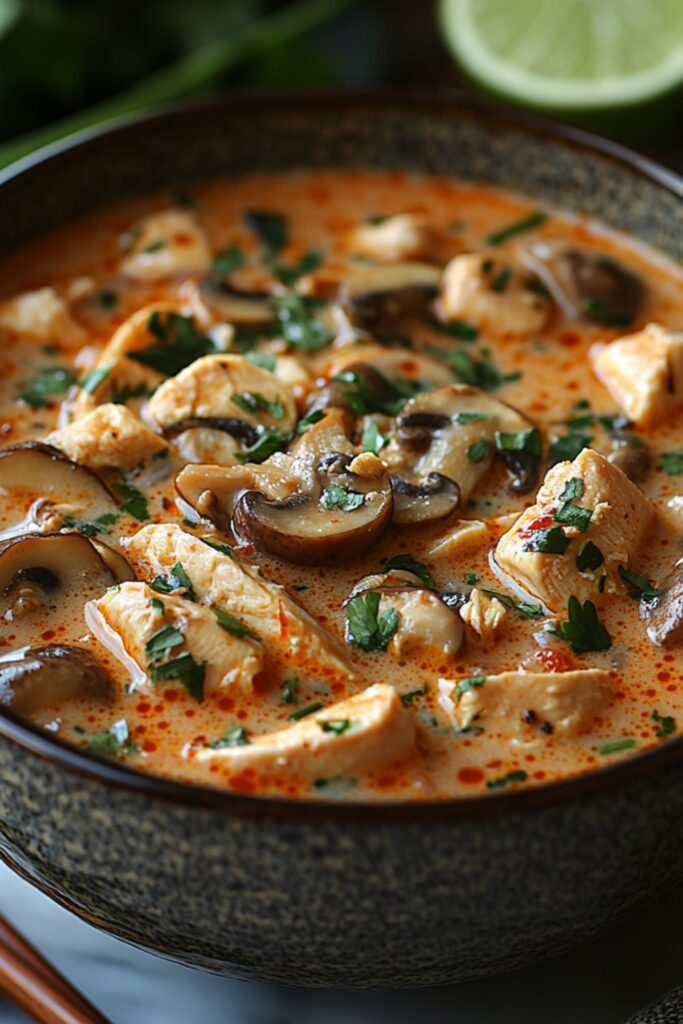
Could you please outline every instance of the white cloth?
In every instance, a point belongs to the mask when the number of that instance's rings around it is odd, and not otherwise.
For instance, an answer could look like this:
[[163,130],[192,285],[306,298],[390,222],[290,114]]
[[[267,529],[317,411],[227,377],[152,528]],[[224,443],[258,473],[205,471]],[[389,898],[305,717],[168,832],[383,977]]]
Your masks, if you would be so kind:
[[[218,978],[184,968],[139,951],[90,927],[51,902],[0,864],[0,910],[115,1024],[282,1024],[413,1024],[417,1021],[442,1024],[623,1024],[628,1016],[683,980],[683,937],[678,926],[683,912],[683,889],[678,890],[587,947],[541,965],[496,978],[432,990],[369,992],[332,992],[283,988]],[[0,999],[0,1024],[27,1024],[22,1015]]]

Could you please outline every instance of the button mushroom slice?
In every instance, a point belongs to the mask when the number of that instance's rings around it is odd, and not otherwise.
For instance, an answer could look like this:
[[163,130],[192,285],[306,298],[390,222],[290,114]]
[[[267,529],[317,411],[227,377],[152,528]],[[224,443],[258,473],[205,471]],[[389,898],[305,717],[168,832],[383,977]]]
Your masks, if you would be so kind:
[[639,437],[625,430],[615,430],[610,433],[610,450],[607,455],[607,460],[618,468],[633,482],[639,484],[645,480],[652,467],[652,457],[649,445]]
[[346,603],[359,595],[374,592],[380,595],[379,614],[388,609],[393,609],[398,615],[398,626],[387,647],[387,653],[397,658],[416,657],[438,659],[452,659],[462,646],[465,638],[465,631],[459,613],[441,599],[438,593],[424,587],[420,580],[412,574],[404,574],[413,577],[406,582],[398,583],[395,570],[384,575],[379,584],[369,585],[374,577],[369,577],[355,586]]
[[[459,488],[460,502],[466,501],[491,466],[497,449],[509,438],[515,438],[534,430],[532,424],[516,410],[482,391],[465,385],[451,385],[409,400],[396,418],[392,441],[382,454],[391,471],[395,495],[395,521],[403,523],[438,519],[459,507],[453,484]],[[541,456],[539,440],[536,462],[532,467],[532,460],[515,462],[504,458],[509,471],[513,470],[513,482],[522,481],[526,490],[538,471]],[[450,491],[445,481],[451,481]]]
[[208,268],[211,262],[211,254],[205,234],[193,212],[171,208],[147,216],[136,222],[122,238],[124,253],[119,269],[126,276],[148,280],[154,280]]
[[352,272],[342,284],[339,297],[342,308],[353,325],[371,331],[383,324],[389,324],[406,315],[423,311],[438,292],[441,275],[440,268],[426,263],[407,262],[362,267]]
[[245,490],[258,490],[271,500],[279,501],[287,499],[297,492],[304,493],[313,491],[317,485],[317,464],[330,450],[346,455],[353,455],[353,447],[348,440],[344,415],[339,409],[327,410],[323,418],[294,441],[287,453],[277,452],[259,465],[249,464],[242,466],[216,467],[202,465],[185,467],[176,478],[176,488],[182,501],[203,518],[208,519],[223,531],[229,531],[235,504]]
[[594,372],[629,419],[640,426],[654,426],[683,407],[683,332],[674,332],[652,322],[637,333],[619,338],[609,344],[597,343],[592,346],[589,353]]
[[201,750],[195,755],[197,759],[225,765],[234,774],[250,769],[263,774],[284,774],[313,780],[338,775],[356,774],[390,762],[402,760],[416,753],[414,723],[409,711],[403,705],[397,692],[389,684],[374,684],[362,692],[305,718],[293,725],[278,731],[250,738],[249,743],[238,746]]
[[167,451],[167,444],[124,405],[106,403],[85,414],[72,423],[48,434],[47,442],[64,453],[72,460],[93,469],[115,468],[129,470],[151,458],[156,457]]
[[333,353],[327,362],[321,366],[325,377],[332,378],[349,368],[350,364],[361,363],[371,366],[379,371],[390,381],[397,378],[417,382],[425,391],[452,383],[452,371],[440,360],[420,352],[398,347],[390,347],[378,344],[352,343],[344,346]]
[[[561,462],[549,470],[533,505],[523,511],[511,528],[502,535],[495,550],[495,565],[512,579],[516,585],[555,612],[563,612],[572,594],[582,601],[594,597],[602,586],[612,591],[619,587],[618,566],[626,567],[637,552],[652,522],[655,510],[639,488],[604,457],[587,447],[571,462]],[[580,556],[588,542],[598,549],[597,562],[580,568]],[[550,529],[556,530],[553,540],[562,542],[549,547],[540,542]],[[572,497],[564,497],[568,486]]]
[[[391,523],[393,506],[392,488],[386,468],[373,454],[363,465],[349,455],[331,452],[321,458],[315,467],[315,485],[307,491],[298,490],[284,500],[271,500],[260,491],[247,491],[237,500],[233,515],[233,529],[236,535],[250,540],[260,549],[297,564],[322,565],[359,556],[380,538]],[[355,473],[354,465],[362,471]]]
[[[27,502],[34,501],[24,525],[31,530],[42,530],[50,521],[57,527],[64,525],[64,515],[87,516],[90,520],[116,511],[116,500],[104,482],[91,469],[72,461],[52,445],[33,441],[16,444],[0,450],[0,496],[12,497],[12,503],[6,502],[10,511],[19,503],[24,510]],[[18,524],[11,524],[3,532],[4,537],[16,532]]]
[[82,698],[104,704],[112,703],[114,693],[112,683],[106,671],[93,655],[84,648],[72,646],[45,646],[41,647],[27,647],[0,658],[0,706],[5,706],[22,715],[30,716],[44,709],[54,707],[69,701]]
[[487,732],[513,737],[513,741],[521,745],[540,743],[551,733],[564,738],[591,732],[596,717],[609,702],[612,686],[609,673],[598,669],[580,669],[566,672],[540,673],[513,671],[487,676],[479,676],[461,681],[440,683],[440,702],[459,731],[480,725]]
[[437,240],[435,230],[422,215],[406,213],[364,222],[353,229],[349,237],[349,246],[352,251],[383,261],[394,262],[426,258],[433,254]]
[[439,300],[437,307],[442,318],[448,321],[459,320],[469,323],[480,329],[500,334],[507,333],[522,335],[533,333],[541,329],[548,319],[550,304],[546,295],[537,289],[527,272],[496,253],[479,252],[456,256],[444,269]]
[[208,693],[234,689],[251,692],[254,677],[263,666],[263,644],[249,634],[247,628],[220,609],[214,610],[177,595],[160,594],[141,582],[126,582],[86,606],[86,620],[97,639],[129,668],[135,688],[153,693],[155,672],[167,662],[189,654],[196,664],[204,667],[203,687]]
[[264,291],[240,289],[233,286],[219,274],[210,273],[202,277],[198,284],[198,292],[201,300],[211,313],[224,321],[234,325],[255,328],[267,328],[274,320],[273,301],[269,292]]
[[628,325],[638,316],[646,294],[645,284],[639,276],[623,266],[611,256],[581,251],[570,246],[563,240],[540,239],[519,246],[518,251],[521,261],[543,284],[566,316],[572,319],[584,316],[595,321],[620,326]]
[[658,596],[651,599],[642,599],[640,604],[641,616],[647,620],[647,634],[652,643],[658,646],[677,646],[683,641],[683,561],[679,561],[657,589]]
[[201,430],[205,433],[217,431],[234,439],[231,452],[221,444],[221,461],[234,462],[236,453],[256,441],[264,430],[276,431],[284,436],[292,435],[297,419],[297,408],[291,390],[272,373],[255,365],[241,355],[217,354],[200,358],[160,386],[148,403],[146,413],[155,425],[169,437],[190,431]]
[[73,320],[67,301],[52,286],[45,287],[22,293],[0,303],[0,334],[29,339],[45,343],[59,341],[68,344],[81,343],[85,336],[82,327]]
[[191,581],[199,602],[221,608],[238,619],[263,640],[265,647],[264,656],[273,660],[286,672],[295,661],[302,671],[344,678],[353,674],[341,644],[290,597],[280,585],[261,579],[255,569],[246,567],[194,536],[171,524],[143,526],[127,543],[127,553],[140,568],[140,574],[149,577],[170,573],[175,565],[180,562]]

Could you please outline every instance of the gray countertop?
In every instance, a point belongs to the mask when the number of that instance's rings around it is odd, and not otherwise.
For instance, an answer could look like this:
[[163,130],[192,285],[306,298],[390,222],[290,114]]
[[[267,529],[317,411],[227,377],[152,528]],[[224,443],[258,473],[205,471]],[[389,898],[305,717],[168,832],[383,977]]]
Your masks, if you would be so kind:
[[[421,1019],[433,1024],[611,1024],[623,1024],[629,1015],[683,980],[683,937],[678,923],[683,919],[683,887],[676,890],[587,947],[533,968],[455,987],[391,992],[349,992],[288,989],[213,977],[181,967],[136,950],[93,929],[53,903],[0,865],[0,911],[6,914],[42,952],[116,1024],[184,1024],[200,1020],[204,1024],[405,1024]],[[25,1017],[0,1000],[0,1024],[25,1024]]]

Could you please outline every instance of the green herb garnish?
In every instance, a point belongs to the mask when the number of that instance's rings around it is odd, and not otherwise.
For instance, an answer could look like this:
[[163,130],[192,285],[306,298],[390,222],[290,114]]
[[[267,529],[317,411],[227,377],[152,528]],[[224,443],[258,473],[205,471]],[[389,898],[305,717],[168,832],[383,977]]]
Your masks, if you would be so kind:
[[652,719],[659,727],[656,731],[655,735],[658,737],[663,737],[671,735],[676,732],[676,720],[671,716],[661,716],[657,710],[653,710],[651,717]]
[[70,369],[59,367],[41,369],[36,377],[26,384],[18,397],[33,409],[47,408],[53,404],[53,400],[56,396],[64,394],[71,386],[77,383],[77,378]]
[[249,745],[250,741],[243,725],[235,725],[227,730],[225,734],[217,740],[206,743],[205,746],[211,749],[221,749],[231,747]]
[[275,300],[274,309],[277,324],[276,328],[290,347],[305,352],[314,352],[327,345],[333,340],[333,332],[321,321],[313,315],[319,304],[317,300],[294,294],[289,294]]
[[587,541],[579,553],[576,558],[576,566],[579,572],[583,572],[596,569],[604,563],[604,556],[600,549],[591,541]]
[[149,517],[149,511],[146,497],[135,486],[125,481],[114,483],[113,487],[116,492],[123,500],[121,505],[122,511],[138,521],[146,521]]
[[641,575],[626,569],[621,564],[618,568],[618,573],[621,580],[626,584],[628,588],[627,592],[629,597],[635,600],[654,600],[661,596],[661,590],[655,587],[650,580]]
[[659,468],[669,475],[677,475],[683,473],[683,452],[665,452],[660,455],[660,463]]
[[305,706],[294,711],[288,716],[289,720],[297,721],[323,709],[325,706],[323,703],[318,701]]
[[370,452],[377,455],[388,442],[389,438],[380,431],[376,423],[371,419],[364,428],[361,440],[361,447],[363,451]]
[[420,688],[406,693],[399,696],[404,705],[411,705],[417,697],[425,696],[428,692],[428,688],[426,684]]
[[484,686],[486,682],[486,676],[479,675],[479,676],[464,677],[459,680],[455,689],[455,695],[459,697],[472,690]]
[[565,461],[573,461],[585,447],[589,446],[593,439],[592,435],[575,432],[571,432],[558,438],[551,443],[548,454],[548,466],[551,467],[560,462]]
[[523,770],[514,770],[502,777],[487,781],[486,787],[491,790],[506,787],[506,786],[525,782],[528,778],[527,772]]
[[284,703],[292,705],[298,704],[297,690],[300,682],[299,676],[293,676],[284,681],[282,692],[282,698]]
[[322,502],[325,507],[330,510],[337,509],[347,512],[352,511],[358,508],[364,503],[365,495],[361,493],[350,490],[340,485],[332,485],[324,490],[322,494]]
[[386,570],[399,570],[408,571],[418,577],[426,588],[436,590],[436,584],[426,564],[419,561],[409,554],[398,554],[382,562]]
[[247,210],[244,215],[245,222],[249,228],[259,239],[269,253],[273,254],[282,249],[288,243],[288,231],[286,219],[282,214],[274,211],[252,210]]
[[274,418],[279,419],[284,418],[284,408],[282,404],[279,400],[269,400],[261,394],[257,392],[245,392],[231,395],[231,401],[243,411],[254,415],[258,415],[262,411],[266,412]]
[[319,721],[319,724],[323,732],[331,732],[337,735],[341,735],[350,729],[356,723],[352,720],[347,718],[348,719],[332,719]]
[[380,595],[376,592],[371,591],[366,594],[355,597],[349,601],[347,608],[347,620],[346,629],[347,641],[367,652],[377,652],[386,651],[389,642],[399,628],[400,618],[395,609],[390,608],[379,613]]
[[165,575],[161,574],[155,577],[149,585],[154,590],[160,593],[168,594],[177,591],[185,592],[190,599],[194,599],[195,595],[191,581],[180,562],[176,562],[169,573]]
[[478,463],[484,460],[489,456],[491,448],[489,441],[484,438],[480,438],[469,445],[467,449],[467,457],[470,462]]
[[261,640],[251,629],[238,619],[226,612],[218,606],[212,606],[211,610],[218,623],[225,631],[238,638],[247,637],[256,640]]
[[608,650],[612,645],[611,638],[606,628],[599,620],[595,605],[589,599],[583,604],[572,594],[568,600],[567,607],[568,621],[560,624],[557,630],[551,631],[557,636],[569,644],[573,652],[577,654]]
[[539,529],[533,533],[523,546],[523,550],[549,554],[563,555],[565,552],[570,541],[562,528],[558,526],[545,529]]
[[608,742],[599,746],[597,751],[601,755],[607,755],[623,751],[634,749],[636,746],[636,740],[632,738],[625,738],[618,740]]
[[127,357],[152,369],[165,376],[174,376],[195,360],[215,351],[215,346],[211,339],[199,333],[196,328],[192,317],[186,317],[174,312],[154,311],[150,316],[147,327],[150,334],[158,339],[158,343],[143,349],[126,353]]
[[236,245],[231,245],[218,252],[214,258],[212,265],[212,270],[216,273],[221,275],[227,277],[244,265],[245,259],[242,249]]
[[547,219],[547,214],[541,211],[535,211],[530,214],[495,231],[488,235],[485,239],[485,244],[489,246],[498,246],[517,235],[534,229],[544,224]]
[[196,701],[202,701],[204,694],[205,663],[196,663],[189,651],[170,661],[158,665],[153,668],[150,677],[154,683],[164,679],[176,679]]

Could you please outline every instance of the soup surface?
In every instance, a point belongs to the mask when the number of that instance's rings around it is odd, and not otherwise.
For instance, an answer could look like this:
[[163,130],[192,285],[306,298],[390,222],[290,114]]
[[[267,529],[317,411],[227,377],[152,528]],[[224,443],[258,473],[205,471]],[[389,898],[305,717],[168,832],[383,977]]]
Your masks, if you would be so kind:
[[360,170],[252,176],[130,202],[66,227],[19,250],[2,264],[0,419],[0,701],[64,740],[146,772],[252,793],[326,799],[434,800],[533,785],[591,770],[666,741],[683,721],[683,569],[677,569],[683,535],[683,355],[681,270],[658,254],[601,226],[515,196],[439,178]]

